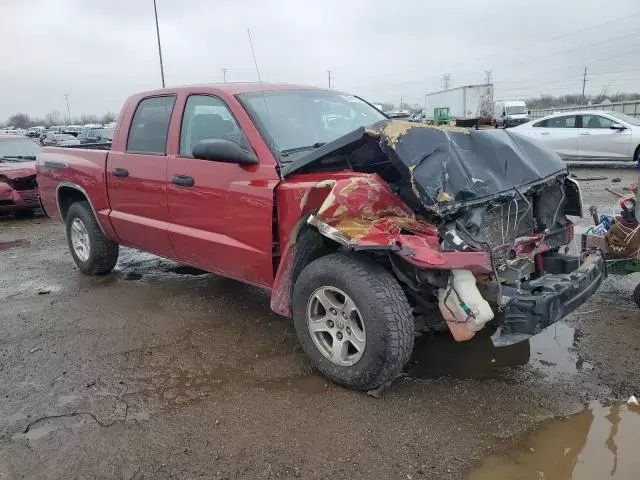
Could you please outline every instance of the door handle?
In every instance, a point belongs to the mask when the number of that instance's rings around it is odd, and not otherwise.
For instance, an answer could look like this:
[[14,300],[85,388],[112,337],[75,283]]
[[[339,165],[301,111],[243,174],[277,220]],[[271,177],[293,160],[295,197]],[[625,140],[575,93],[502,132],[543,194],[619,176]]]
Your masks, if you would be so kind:
[[193,178],[189,176],[177,175],[176,175],[172,177],[172,183],[176,185],[182,186],[189,187],[193,186],[195,182]]
[[580,134],[581,136],[585,136],[592,135],[588,132],[581,132]]
[[113,176],[118,177],[128,177],[129,173],[128,170],[121,168],[114,168],[111,173],[112,173]]
[[550,135],[550,132],[540,132],[541,135]]

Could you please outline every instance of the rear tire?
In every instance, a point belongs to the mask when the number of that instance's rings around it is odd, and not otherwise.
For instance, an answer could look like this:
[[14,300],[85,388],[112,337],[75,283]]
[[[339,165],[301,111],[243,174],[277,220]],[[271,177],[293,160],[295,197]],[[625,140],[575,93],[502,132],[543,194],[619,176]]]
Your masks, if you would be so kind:
[[[315,260],[304,268],[294,286],[293,297],[293,316],[296,332],[303,349],[315,367],[324,375],[333,381],[346,387],[358,390],[370,390],[386,386],[396,378],[408,361],[413,347],[414,337],[414,324],[410,306],[398,281],[387,271],[374,261],[355,254],[333,253]],[[320,298],[332,297],[330,305],[336,305],[336,315],[322,308]],[[338,353],[334,357],[334,345],[341,347],[344,343],[345,348],[335,348]],[[316,308],[320,308],[325,313],[314,314]]]
[[66,216],[66,235],[71,254],[76,264],[83,273],[90,275],[98,275],[107,273],[113,270],[117,262],[119,251],[118,244],[108,239],[102,231],[87,201],[80,201],[72,204]]

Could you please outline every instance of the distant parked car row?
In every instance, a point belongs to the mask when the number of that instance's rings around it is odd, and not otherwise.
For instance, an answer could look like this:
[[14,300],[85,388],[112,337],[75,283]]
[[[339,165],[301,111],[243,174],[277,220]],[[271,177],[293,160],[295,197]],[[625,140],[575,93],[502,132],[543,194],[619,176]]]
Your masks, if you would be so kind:
[[554,150],[565,160],[610,161],[633,161],[640,162],[640,119],[619,112],[586,110],[582,111],[556,113],[512,128],[512,132],[532,138],[545,144]]

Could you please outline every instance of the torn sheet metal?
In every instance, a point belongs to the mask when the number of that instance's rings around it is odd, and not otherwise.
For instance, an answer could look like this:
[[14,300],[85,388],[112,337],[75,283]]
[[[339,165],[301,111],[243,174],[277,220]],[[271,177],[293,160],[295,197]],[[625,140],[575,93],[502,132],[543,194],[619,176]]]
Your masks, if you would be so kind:
[[380,146],[396,168],[411,182],[412,189],[426,208],[440,214],[453,212],[462,206],[486,201],[489,197],[518,195],[514,188],[525,190],[536,184],[540,184],[558,175],[566,175],[567,171],[564,163],[556,153],[508,130],[477,130],[446,126],[434,126],[404,122],[393,122],[384,126],[381,131]]
[[411,257],[427,265],[446,265],[446,258],[439,250],[439,235],[435,226],[417,219],[413,213],[377,174],[340,179],[333,179],[317,183],[316,188],[332,188],[314,216],[309,219],[309,223],[317,227],[322,234],[345,245],[360,249],[373,249],[382,248],[395,250],[406,256]]

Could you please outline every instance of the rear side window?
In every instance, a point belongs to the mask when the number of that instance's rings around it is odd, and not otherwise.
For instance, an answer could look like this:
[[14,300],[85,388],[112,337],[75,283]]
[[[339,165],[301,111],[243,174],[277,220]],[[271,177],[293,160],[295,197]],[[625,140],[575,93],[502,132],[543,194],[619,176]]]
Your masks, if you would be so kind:
[[577,126],[576,115],[571,115],[567,116],[556,117],[548,119],[548,123],[547,128],[576,128]]
[[127,151],[134,153],[157,154],[165,155],[166,151],[166,147],[168,131],[171,115],[175,101],[175,96],[164,96],[144,99],[139,103],[133,118],[129,132],[127,144]]

